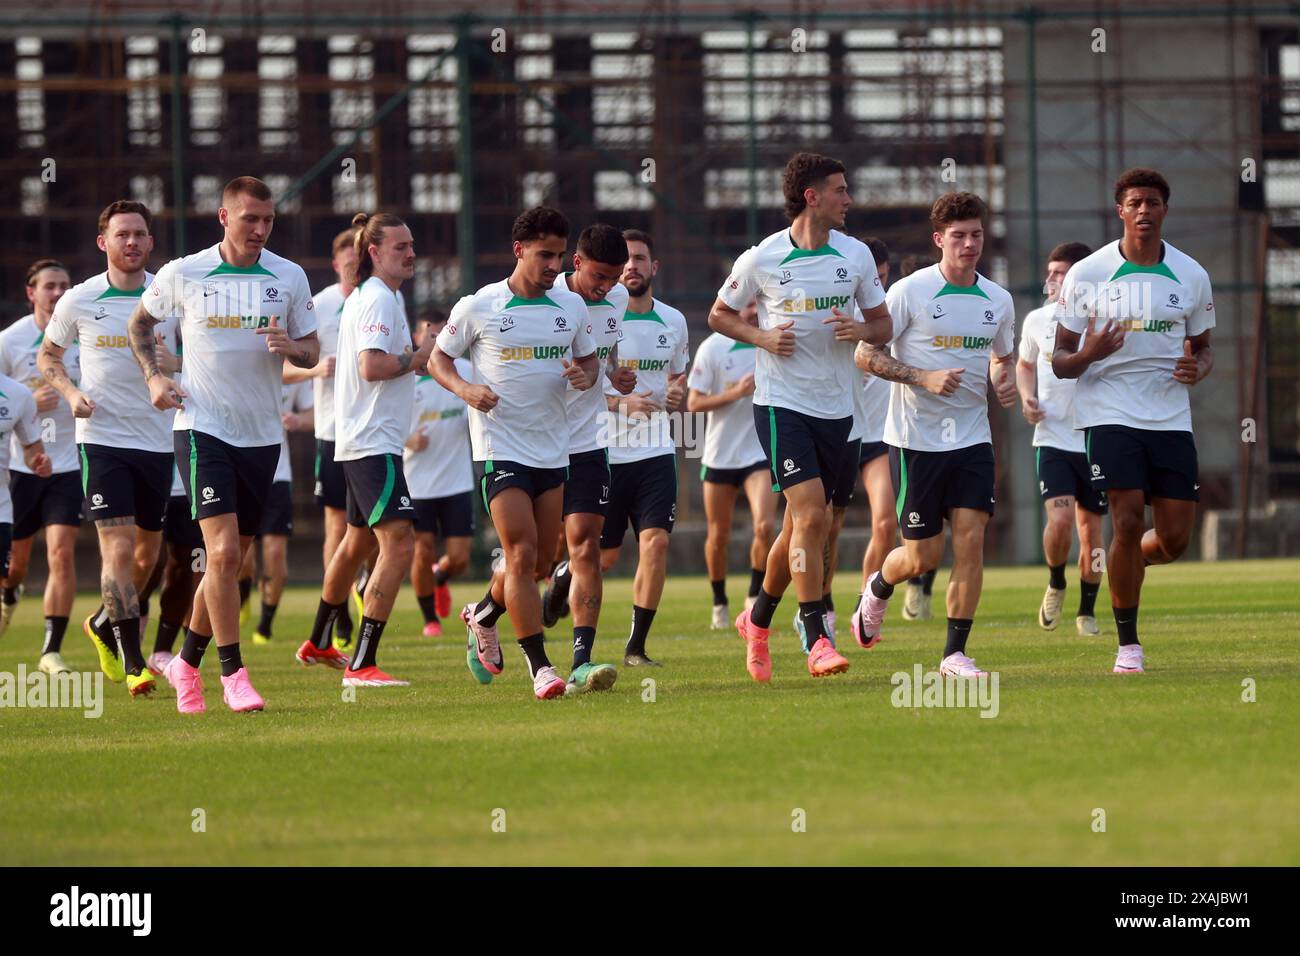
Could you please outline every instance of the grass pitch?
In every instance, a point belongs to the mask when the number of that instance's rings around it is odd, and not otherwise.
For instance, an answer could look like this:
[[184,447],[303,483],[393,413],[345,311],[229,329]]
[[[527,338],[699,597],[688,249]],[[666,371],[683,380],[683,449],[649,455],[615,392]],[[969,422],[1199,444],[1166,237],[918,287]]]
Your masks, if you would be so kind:
[[[990,570],[968,652],[1000,677],[998,717],[981,719],[977,710],[894,708],[890,674],[936,668],[943,643],[942,572],[937,584],[935,621],[902,623],[898,592],[879,646],[862,652],[847,633],[856,575],[837,577],[841,645],[853,668],[839,678],[811,679],[790,627],[794,596],[783,602],[773,626],[773,683],[757,686],[745,672],[743,644],[732,631],[709,631],[709,584],[700,577],[671,579],[648,645],[666,667],[648,672],[624,669],[611,693],[537,702],[505,618],[506,672],[487,688],[465,671],[463,628],[451,622],[443,639],[422,639],[409,585],[384,638],[380,661],[411,688],[360,691],[345,703],[337,672],[297,666],[291,655],[309,628],[317,596],[305,588],[286,594],[269,648],[243,641],[244,658],[268,708],[258,715],[231,715],[221,702],[215,651],[204,661],[208,714],[182,718],[165,683],[152,699],[130,700],[123,686],[106,683],[103,715],[92,720],[73,710],[0,709],[0,864],[172,865],[275,864],[870,864],[1295,865],[1300,862],[1300,662],[1299,561],[1173,565],[1148,571],[1140,623],[1149,671],[1141,677],[1111,675],[1115,640],[1105,587],[1099,597],[1103,638],[1080,639],[1070,626],[1043,633],[1034,620],[1047,573],[1041,569]],[[41,634],[40,601],[29,596],[0,644],[0,672],[36,666]],[[619,663],[630,616],[630,580],[608,581],[595,660]],[[94,599],[81,597],[65,644],[64,657],[74,669],[93,669],[96,657],[78,627]],[[570,643],[562,626],[548,643],[553,661],[567,674]],[[458,603],[481,594],[481,584],[456,584]],[[734,613],[745,590],[739,576],[729,583]],[[1071,626],[1078,582],[1072,581],[1065,608]],[[1245,679],[1254,681],[1256,701],[1243,701]]]

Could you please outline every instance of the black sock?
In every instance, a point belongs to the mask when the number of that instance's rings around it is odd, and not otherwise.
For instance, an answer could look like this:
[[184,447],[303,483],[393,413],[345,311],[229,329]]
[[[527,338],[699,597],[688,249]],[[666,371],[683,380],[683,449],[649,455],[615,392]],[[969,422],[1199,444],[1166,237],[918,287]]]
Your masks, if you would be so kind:
[[921,577],[921,584],[924,594],[928,596],[932,594],[933,585],[937,574],[937,569],[933,569],[924,573]]
[[436,564],[433,568],[433,575],[436,587],[440,587],[446,584],[450,577],[440,564]]
[[772,619],[781,600],[780,596],[772,596],[761,587],[750,612],[750,620],[756,627],[765,628],[770,627]]
[[1122,608],[1114,607],[1113,612],[1118,632],[1119,646],[1124,646],[1140,644],[1137,634],[1138,605],[1130,608]]
[[179,656],[189,665],[196,668],[200,667],[204,653],[212,640],[212,635],[199,635],[190,628],[186,628],[186,633]]
[[435,595],[431,594],[429,595],[417,595],[417,602],[423,615],[426,624],[440,621],[436,611],[436,604]]
[[371,573],[369,569],[363,566],[360,572],[360,576],[355,585],[355,592],[364,599],[365,590],[371,577]]
[[649,609],[634,605],[632,628],[625,649],[625,654],[634,654],[645,655],[645,644],[647,636],[656,613],[655,609]]
[[[45,635],[42,654],[60,651],[69,620],[67,616],[46,616],[45,621]],[[112,642],[106,641],[105,643],[112,646]]]
[[231,677],[243,667],[239,641],[237,641],[229,645],[218,646],[218,653],[222,677]]
[[356,655],[351,662],[350,669],[354,671],[367,667],[375,666],[377,650],[382,634],[387,622],[363,616],[359,630],[358,641]]
[[3,603],[11,605],[17,603],[19,599],[18,592],[20,586],[5,586],[0,592],[0,599]]
[[1080,580],[1080,601],[1077,616],[1095,616],[1095,602],[1100,586],[1100,581],[1093,583]]
[[756,598],[762,586],[763,581],[765,577],[765,569],[757,568],[751,568],[751,579],[748,591],[748,597],[752,598]]
[[164,652],[169,653],[173,652],[176,637],[182,625],[168,622],[160,619],[156,632],[154,648],[154,653]]
[[869,590],[876,597],[883,600],[891,599],[895,585],[886,582],[883,576],[883,572],[879,572],[871,578],[869,585]]
[[326,650],[330,645],[330,627],[347,603],[330,604],[322,598],[319,602],[315,620],[310,635],[310,642],[319,650]]
[[804,650],[809,652],[819,639],[828,637],[825,624],[825,607],[823,601],[799,602],[800,611],[799,612],[804,631]]
[[973,624],[973,619],[961,619],[948,617],[947,640],[943,656],[946,657],[955,653],[965,653],[966,643]]
[[726,583],[725,578],[722,580],[714,581],[710,581],[713,595],[713,606],[728,605],[726,593]]
[[543,632],[518,639],[518,644],[524,654],[531,677],[535,678],[538,670],[543,667],[550,666],[550,662],[545,650]]
[[504,605],[496,603],[491,594],[491,588],[485,596],[475,607],[473,614],[476,621],[486,627],[492,627],[507,609]]
[[149,604],[149,599],[146,597],[141,597],[139,601],[140,608],[140,612],[139,616],[142,621],[149,616],[150,607]]
[[238,588],[241,607],[246,604],[250,597],[253,581],[251,577],[247,578],[240,578],[238,581]]
[[257,631],[268,638],[272,637],[273,620],[279,605],[269,604],[263,600],[261,607],[261,616]]
[[595,627],[574,626],[574,636],[573,669],[590,662],[596,631]]
[[116,656],[116,643],[112,636],[107,609],[101,604],[91,617],[91,630],[107,645],[113,650],[114,656]]
[[125,671],[129,674],[138,676],[143,670],[145,665],[140,644],[139,626],[140,618],[128,618],[111,623],[111,631],[119,652]]
[[339,634],[345,641],[350,640],[354,627],[350,614],[349,604],[346,599],[338,607],[338,612],[333,621],[333,630]]
[[831,592],[826,592],[822,598],[822,602],[827,612],[834,612],[834,602]]
[[1065,563],[1055,566],[1049,564],[1049,584],[1051,588],[1063,590],[1067,587],[1065,575]]

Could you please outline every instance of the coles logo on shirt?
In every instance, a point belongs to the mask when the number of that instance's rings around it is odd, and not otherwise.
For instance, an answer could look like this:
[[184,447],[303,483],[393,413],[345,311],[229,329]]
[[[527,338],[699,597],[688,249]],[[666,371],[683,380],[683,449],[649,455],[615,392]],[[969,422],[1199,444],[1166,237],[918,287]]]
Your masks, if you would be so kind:
[[364,327],[360,330],[364,333],[370,333],[379,332],[386,336],[390,334],[390,330],[389,327],[381,323],[372,323]]

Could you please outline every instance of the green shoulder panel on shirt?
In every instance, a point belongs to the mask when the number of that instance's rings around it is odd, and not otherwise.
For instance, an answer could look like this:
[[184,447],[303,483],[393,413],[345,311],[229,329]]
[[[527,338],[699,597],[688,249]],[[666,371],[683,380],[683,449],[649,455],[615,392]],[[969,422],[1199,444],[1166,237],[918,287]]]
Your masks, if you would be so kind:
[[1181,281],[1177,278],[1167,264],[1163,261],[1151,266],[1138,265],[1128,261],[1124,261],[1108,281],[1113,281],[1124,276],[1134,274],[1144,274],[1161,275],[1181,285]]
[[223,262],[205,276],[204,278],[221,275],[264,275],[273,278],[279,278],[259,263],[246,267],[239,267]]
[[944,286],[933,298],[936,298],[947,295],[969,295],[981,297],[987,300],[989,297],[978,284],[978,279],[975,283],[967,287],[956,286],[946,282]]
[[544,294],[542,296],[531,298],[524,298],[517,295],[513,296],[504,306],[504,310],[508,310],[520,306],[545,306],[556,307],[557,303]]
[[105,299],[118,297],[137,298],[141,298],[144,291],[143,285],[134,290],[123,290],[115,288],[110,285],[93,300],[98,301]]
[[840,252],[827,244],[812,250],[808,250],[797,248],[792,249],[779,265],[783,265],[791,261],[803,258],[825,256],[832,256],[842,258],[846,258]]
[[652,321],[667,326],[664,321],[654,310],[644,313],[634,313],[629,311],[624,313],[624,321]]
[[739,350],[752,349],[757,348],[753,343],[734,342],[728,351],[731,352]]

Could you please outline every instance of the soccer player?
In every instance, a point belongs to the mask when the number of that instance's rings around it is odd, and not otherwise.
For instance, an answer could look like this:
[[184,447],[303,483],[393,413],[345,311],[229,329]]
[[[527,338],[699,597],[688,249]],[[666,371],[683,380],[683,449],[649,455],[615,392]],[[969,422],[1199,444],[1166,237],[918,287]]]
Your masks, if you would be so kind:
[[[336,437],[335,456],[343,465],[347,488],[347,533],[332,558],[323,583],[322,594],[310,638],[296,652],[300,663],[344,667],[343,685],[372,687],[407,686],[409,682],[392,677],[377,666],[376,651],[415,550],[414,523],[416,513],[405,479],[401,457],[410,432],[416,375],[425,371],[434,342],[429,337],[415,350],[404,305],[399,296],[400,285],[414,275],[415,251],[410,230],[401,219],[391,213],[357,214],[353,220],[357,258],[354,293],[347,298],[339,325],[335,391]],[[364,600],[355,656],[350,662],[329,643],[329,630],[370,547],[371,533],[378,539],[379,555]]]
[[[13,524],[13,509],[10,494],[9,458],[10,454],[10,434],[23,451],[25,463],[38,477],[47,477],[51,474],[49,457],[45,454],[41,440],[35,400],[26,386],[6,375],[0,374],[0,575],[7,575]],[[42,653],[38,667],[40,671],[52,675],[70,671],[58,651]]]
[[994,462],[986,395],[990,382],[1002,407],[1010,407],[1017,399],[1014,375],[1014,309],[1010,294],[977,272],[988,214],[984,202],[972,193],[944,193],[932,206],[933,241],[943,254],[940,262],[903,278],[889,289],[888,305],[892,320],[892,353],[860,346],[856,359],[864,370],[897,383],[892,388],[886,430],[903,544],[889,552],[880,570],[871,576],[855,611],[852,628],[859,645],[867,647],[879,640],[881,623],[895,585],[938,566],[944,550],[944,520],[950,523],[953,543],[953,568],[947,595],[948,635],[939,671],[947,676],[970,677],[982,674],[965,652],[982,586],[984,533],[994,507]]
[[1047,302],[1024,316],[1016,375],[1023,416],[1035,427],[1033,439],[1037,476],[1047,518],[1043,534],[1044,555],[1049,569],[1049,582],[1037,616],[1041,627],[1052,631],[1058,626],[1066,590],[1065,568],[1076,524],[1079,537],[1080,600],[1076,616],[1076,629],[1081,636],[1095,636],[1100,633],[1095,617],[1095,602],[1100,585],[1101,571],[1094,568],[1094,556],[1103,546],[1102,521],[1107,510],[1106,495],[1092,488],[1082,434],[1074,429],[1075,380],[1057,378],[1051,366],[1057,327],[1055,311],[1063,279],[1072,265],[1090,255],[1093,250],[1080,242],[1058,244],[1049,254],[1045,287]]
[[616,564],[629,522],[638,541],[638,562],[634,582],[632,623],[624,654],[624,666],[660,666],[646,654],[646,640],[662,595],[666,575],[668,542],[676,517],[677,469],[676,451],[667,412],[676,412],[684,405],[689,351],[686,320],[682,313],[652,295],[653,281],[659,270],[650,234],[632,228],[623,232],[628,254],[621,280],[629,295],[619,347],[618,365],[636,371],[636,391],[623,395],[611,381],[605,389],[611,427],[610,452],[611,480],[608,513],[600,540],[602,573]]
[[[467,570],[474,528],[473,472],[466,405],[427,374],[421,374],[416,381],[411,433],[406,440],[403,456],[404,472],[415,510],[415,548],[410,570],[412,585],[425,622],[423,635],[432,637],[442,635],[441,619],[451,615],[451,594],[448,581]],[[421,325],[416,343],[418,347],[434,340],[443,322],[437,326]],[[467,380],[473,376],[469,363],[462,359],[457,362],[458,373]],[[444,554],[437,558],[435,548],[440,541]]]
[[[265,703],[251,683],[240,653],[238,571],[254,535],[259,532],[280,452],[281,375],[285,359],[300,368],[311,368],[317,361],[314,308],[303,269],[264,248],[274,225],[275,209],[270,188],[254,177],[238,177],[225,185],[218,217],[224,231],[223,240],[206,250],[166,263],[150,285],[130,320],[131,347],[144,374],[155,409],[179,408],[172,437],[194,517],[201,525],[207,569],[194,598],[190,624],[180,653],[171,661],[165,674],[176,690],[179,713],[199,713],[205,709],[199,666],[209,643],[216,638],[225,703],[236,712],[262,710]],[[160,369],[153,328],[172,313],[178,315],[184,348],[184,390]]]
[[[698,348],[688,378],[687,410],[693,413],[707,413],[701,472],[707,529],[705,549],[706,565],[713,594],[711,628],[716,630],[729,628],[732,622],[726,592],[726,576],[733,511],[742,488],[751,512],[752,534],[749,552],[751,575],[745,608],[751,607],[761,586],[774,533],[777,496],[767,475],[768,465],[752,422],[756,346],[713,332]],[[757,329],[757,305],[751,302],[739,312],[746,322]]]
[[[461,610],[468,633],[467,664],[481,683],[502,672],[504,663],[495,625],[507,608],[539,701],[565,695],[567,682],[557,673],[546,655],[537,582],[548,574],[563,519],[563,485],[571,447],[565,396],[570,388],[587,389],[595,385],[600,370],[583,297],[557,285],[570,227],[562,213],[550,207],[535,207],[516,217],[511,235],[516,265],[509,278],[486,286],[459,301],[438,337],[430,365],[435,379],[470,407],[471,440],[479,490],[501,542],[505,568],[495,573],[484,599]],[[468,382],[455,368],[454,359],[469,354],[475,381]]]
[[[107,270],[73,287],[59,301],[43,341],[38,362],[46,381],[59,391],[75,415],[82,470],[82,481],[89,517],[96,525],[102,562],[101,595],[109,632],[97,631],[90,616],[84,628],[98,654],[101,669],[112,681],[124,682],[132,696],[148,695],[155,689],[154,675],[148,670],[141,646],[141,596],[157,562],[165,509],[174,467],[171,415],[154,408],[129,348],[128,323],[152,277],[145,269],[152,246],[150,210],[138,201],[119,200],[106,207],[99,216],[97,244],[107,257]],[[168,346],[175,346],[176,319],[168,314],[154,328],[162,371],[178,370]],[[65,365],[67,350],[77,342],[83,373],[79,384],[72,383]]]
[[270,498],[264,511],[260,534],[262,574],[260,619],[253,636],[253,644],[266,644],[272,640],[274,618],[288,578],[288,543],[293,527],[292,467],[288,438],[289,432],[312,430],[314,426],[313,390],[308,380],[288,381],[282,384],[281,419],[284,431]]
[[[1120,175],[1115,188],[1116,212],[1123,224],[1123,235],[1073,266],[1063,281],[1057,313],[1058,326],[1051,364],[1057,377],[1077,379],[1074,425],[1084,430],[1092,489],[1106,492],[1113,525],[1107,568],[1119,646],[1114,673],[1143,673],[1145,659],[1136,628],[1145,565],[1170,563],[1184,552],[1192,532],[1199,489],[1196,447],[1191,430],[1190,389],[1212,371],[1214,356],[1209,342],[1215,319],[1209,276],[1197,262],[1161,239],[1171,189],[1159,171],[1137,167]],[[1145,499],[1150,496],[1155,528],[1145,530]]]
[[158,600],[158,621],[153,649],[146,663],[154,676],[163,676],[173,657],[176,637],[189,620],[194,594],[202,577],[204,564],[203,539],[198,523],[193,519],[180,474],[177,467],[173,472],[171,492],[166,505],[163,530],[163,547],[159,556],[162,567]]
[[[860,375],[852,362],[855,342],[885,342],[890,323],[874,261],[866,245],[841,232],[851,202],[842,162],[802,151],[788,161],[783,176],[785,211],[792,224],[746,252],[737,260],[708,317],[712,330],[756,346],[754,423],[772,471],[774,488],[783,494],[787,505],[782,528],[769,554],[764,582],[752,609],[740,612],[735,625],[747,644],[747,670],[756,681],[770,681],[769,627],[777,606],[792,578],[811,649],[806,666],[813,677],[842,672],[850,666],[829,640],[823,597],[823,556],[828,530],[827,506],[834,494],[853,423],[853,390],[860,387]],[[751,328],[738,311],[756,297],[759,309],[759,329]],[[862,310],[865,321],[855,321],[854,303]]]
[[[18,380],[31,390],[42,422],[44,448],[53,469],[48,476],[36,475],[27,463],[17,438],[11,441],[10,488],[13,511],[13,535],[8,572],[0,592],[0,635],[8,628],[22,594],[35,532],[44,529],[49,572],[43,596],[45,628],[42,656],[60,653],[76,591],[74,556],[77,531],[83,518],[84,493],[79,481],[79,465],[75,441],[75,420],[71,409],[54,388],[45,382],[37,366],[39,349],[60,297],[70,288],[69,272],[53,258],[34,261],[26,275],[26,293],[33,310],[0,333],[0,373]],[[74,343],[65,356],[66,373],[74,383],[80,379],[79,350]]]
[[[591,663],[602,598],[601,537],[610,505],[612,485],[606,400],[602,388],[583,390],[571,389],[566,394],[566,410],[570,435],[569,469],[564,488],[562,547],[567,548],[568,558],[557,565],[543,599],[543,626],[551,627],[569,606],[569,590],[573,586],[573,660],[566,693],[608,690],[618,677],[614,665]],[[619,282],[629,251],[622,233],[611,225],[600,223],[586,227],[579,235],[571,273],[558,275],[555,286],[578,294],[586,304],[589,331],[612,388],[620,394],[630,393],[638,380],[634,370],[618,363],[629,290]]]

